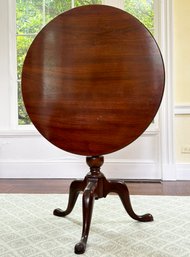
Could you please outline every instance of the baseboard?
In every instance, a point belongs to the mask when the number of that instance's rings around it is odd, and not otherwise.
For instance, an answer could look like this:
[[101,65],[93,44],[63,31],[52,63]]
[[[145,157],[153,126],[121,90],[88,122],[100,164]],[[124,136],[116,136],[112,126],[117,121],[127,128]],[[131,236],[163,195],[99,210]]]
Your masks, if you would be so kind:
[[[89,171],[89,169],[85,162],[86,161],[74,161],[65,160],[61,161],[6,161],[0,162],[0,178],[66,178],[83,178]],[[137,162],[117,160],[108,160],[103,164],[102,171],[106,177],[112,179],[118,178],[125,179],[160,179],[160,173],[158,170],[158,164],[151,161],[142,162],[142,161]]]
[[[87,164],[86,166],[85,160],[77,161],[63,160],[65,161],[6,161],[0,162],[0,178],[66,178],[83,178],[89,171]],[[137,162],[117,160],[107,160],[104,164],[102,168],[102,172],[109,178],[119,178],[129,180],[160,180],[161,176],[158,170],[158,164],[150,161],[137,161]],[[176,173],[176,180],[190,180],[190,163],[178,163],[175,165]]]
[[70,161],[16,161],[12,161],[8,162],[4,161],[5,162],[0,162],[0,178],[71,178],[84,177],[81,175],[85,175],[88,171],[88,167],[83,163],[79,161],[78,162]]

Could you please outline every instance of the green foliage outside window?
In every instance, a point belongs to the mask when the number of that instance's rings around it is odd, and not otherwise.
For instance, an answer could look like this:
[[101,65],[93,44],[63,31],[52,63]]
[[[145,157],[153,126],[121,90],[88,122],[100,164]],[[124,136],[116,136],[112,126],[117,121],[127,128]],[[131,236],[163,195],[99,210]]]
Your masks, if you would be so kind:
[[[18,124],[21,125],[31,124],[29,117],[26,112],[22,99],[20,82],[23,62],[27,51],[31,43],[37,34],[42,28],[42,27],[59,14],[63,12],[72,8],[72,0],[16,0],[16,8],[17,50],[17,68],[18,90]],[[143,23],[153,32],[154,24],[154,11],[153,4],[154,0],[125,0],[125,7],[124,9],[135,16]],[[101,4],[104,2],[101,0],[75,0],[75,7],[79,6],[91,4]]]
[[154,0],[125,0],[124,5],[124,10],[135,16],[137,18],[154,34]]

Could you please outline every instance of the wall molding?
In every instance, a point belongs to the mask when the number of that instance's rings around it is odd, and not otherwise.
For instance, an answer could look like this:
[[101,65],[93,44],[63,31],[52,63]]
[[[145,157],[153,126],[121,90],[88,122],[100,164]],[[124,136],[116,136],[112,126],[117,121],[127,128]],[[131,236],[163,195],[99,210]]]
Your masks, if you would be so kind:
[[174,118],[173,87],[173,0],[161,0],[160,3],[161,20],[160,23],[160,45],[163,55],[165,66],[166,73],[166,77],[165,90],[161,106],[160,125],[161,134],[160,135],[160,145],[161,149],[160,154],[160,160],[162,164],[162,180],[175,180],[176,176],[174,166],[175,168],[174,147],[174,121],[173,116]]
[[190,104],[184,104],[182,105],[175,105],[174,110],[174,114],[177,115],[190,115]]
[[[29,137],[33,136],[40,137],[42,136],[33,125],[27,125],[23,127],[25,128],[20,127],[22,128],[14,129],[0,130],[0,138],[3,137],[14,137],[12,138],[21,137]],[[152,124],[148,127],[148,129],[140,136],[156,135],[160,132],[157,126],[158,125]]]
[[[25,178],[29,179],[36,178],[40,179],[41,178],[60,178],[71,179],[82,178],[88,173],[89,169],[84,160],[69,160],[51,161],[43,160],[29,161],[23,160],[25,161],[0,161],[0,178]],[[158,163],[153,161],[128,160],[124,160],[120,159],[116,160],[107,159],[102,167],[102,171],[107,178],[114,179],[140,179],[145,179],[149,180],[156,179],[161,179],[158,175]],[[190,163],[177,163],[173,168],[173,172],[175,172],[176,176],[176,180],[190,180]],[[141,174],[143,170],[147,170],[147,177],[145,173]],[[171,180],[170,176],[163,179],[165,180]]]

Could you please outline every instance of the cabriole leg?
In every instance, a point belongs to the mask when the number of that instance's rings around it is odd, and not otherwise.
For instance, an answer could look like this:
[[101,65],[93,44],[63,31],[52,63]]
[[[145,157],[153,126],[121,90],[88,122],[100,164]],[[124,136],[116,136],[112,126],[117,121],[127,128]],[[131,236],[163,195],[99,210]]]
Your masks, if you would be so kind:
[[75,253],[77,254],[81,254],[85,252],[88,236],[90,227],[92,214],[94,201],[95,197],[96,197],[95,192],[97,186],[97,182],[95,181],[93,181],[88,183],[83,195],[83,225],[82,234],[80,242],[75,245]]
[[55,209],[53,213],[56,216],[63,217],[69,214],[73,209],[77,199],[80,192],[84,190],[85,185],[85,181],[81,180],[76,180],[72,182],[70,186],[69,199],[67,208],[64,212],[62,209]]
[[130,199],[128,188],[126,184],[124,182],[120,181],[107,181],[105,186],[106,190],[106,195],[111,192],[114,192],[118,194],[122,202],[125,209],[129,215],[130,217],[134,219],[142,222],[146,222],[153,221],[153,217],[151,214],[137,215],[133,210]]

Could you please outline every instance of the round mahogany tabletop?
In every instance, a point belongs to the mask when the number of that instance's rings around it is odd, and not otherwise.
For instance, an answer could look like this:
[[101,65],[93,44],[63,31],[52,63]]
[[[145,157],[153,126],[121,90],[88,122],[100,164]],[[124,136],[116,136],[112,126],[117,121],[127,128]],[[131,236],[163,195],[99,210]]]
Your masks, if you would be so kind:
[[164,67],[162,57],[158,46],[150,32],[136,18],[122,10],[112,7],[101,5],[90,5],[75,8],[65,12],[58,16],[45,26],[37,36],[30,47],[24,63],[22,77],[22,92],[25,105],[32,122],[41,134],[55,146],[72,153],[88,156],[97,156],[113,152],[126,146],[139,137],[146,129],[154,118],[160,105],[164,89]]

